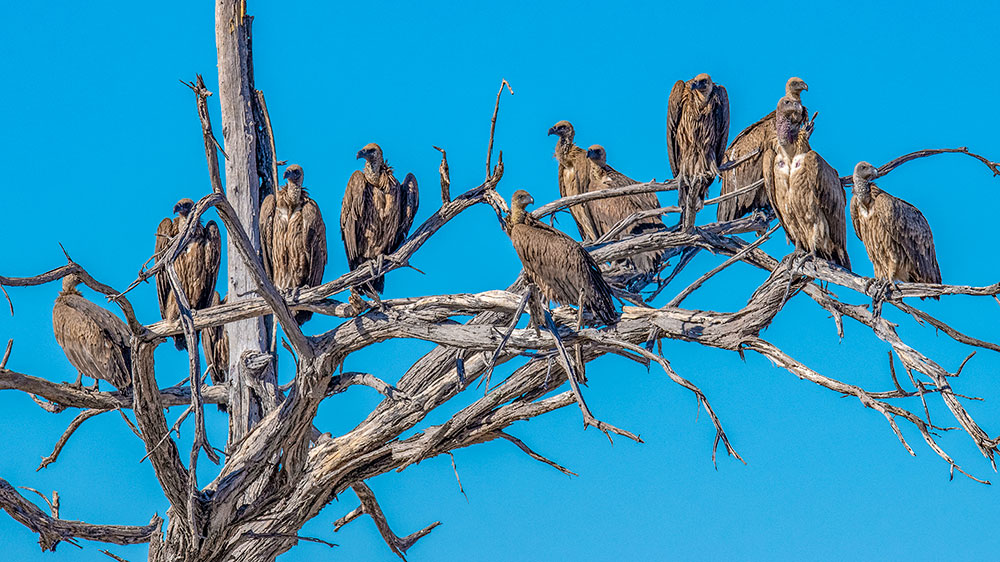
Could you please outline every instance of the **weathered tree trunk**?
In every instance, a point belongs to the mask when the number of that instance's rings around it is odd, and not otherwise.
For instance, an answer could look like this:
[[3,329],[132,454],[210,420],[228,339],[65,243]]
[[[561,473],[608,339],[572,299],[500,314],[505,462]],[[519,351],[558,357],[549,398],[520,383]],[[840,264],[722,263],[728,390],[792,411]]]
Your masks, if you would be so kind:
[[[260,250],[259,221],[259,185],[256,152],[256,131],[252,108],[253,91],[248,46],[249,36],[245,2],[240,0],[217,0],[215,13],[219,84],[219,97],[221,108],[224,145],[227,156],[225,163],[226,195],[256,250]],[[229,445],[238,442],[261,416],[260,400],[253,391],[246,370],[240,368],[242,354],[247,351],[266,353],[268,336],[263,319],[258,317],[229,324],[227,328],[230,344],[230,376],[229,401],[230,416]],[[234,302],[255,295],[253,282],[245,264],[240,259],[232,259],[238,253],[231,238],[227,249],[228,263],[228,298]]]

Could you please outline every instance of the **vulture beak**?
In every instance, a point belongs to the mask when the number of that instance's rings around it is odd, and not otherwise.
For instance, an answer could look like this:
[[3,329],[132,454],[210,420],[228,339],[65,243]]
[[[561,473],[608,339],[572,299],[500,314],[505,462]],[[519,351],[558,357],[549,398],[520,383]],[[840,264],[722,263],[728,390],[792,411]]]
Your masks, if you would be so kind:
[[173,208],[173,213],[176,214],[180,213],[184,208],[183,204],[177,203]]
[[356,155],[356,159],[360,159],[365,158],[366,155],[364,150],[360,150],[362,151],[358,151]]
[[551,135],[558,134],[558,131],[556,127],[554,126],[548,130],[548,135]]
[[534,200],[532,196],[528,195],[526,195],[526,205],[529,205],[534,204]]
[[692,82],[691,87],[690,85],[690,90],[698,90],[699,88],[699,82],[695,81],[697,82]]
[[803,88],[804,91],[808,91],[809,89],[807,84],[803,82],[802,84]]
[[288,179],[290,174],[290,171],[286,169],[286,170],[283,175],[284,180],[285,179]]
[[596,158],[596,152],[592,149],[588,149],[587,152],[587,158],[592,159]]

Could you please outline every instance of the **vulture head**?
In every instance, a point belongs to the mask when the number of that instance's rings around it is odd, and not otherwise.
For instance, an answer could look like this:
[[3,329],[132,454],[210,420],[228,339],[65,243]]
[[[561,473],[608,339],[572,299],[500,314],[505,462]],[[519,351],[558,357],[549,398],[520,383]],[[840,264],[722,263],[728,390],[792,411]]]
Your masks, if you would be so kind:
[[708,98],[711,94],[714,88],[714,84],[709,74],[705,73],[701,73],[688,82],[690,89],[699,93],[702,98]]
[[606,164],[606,151],[603,146],[595,144],[588,148],[587,153],[587,158],[594,162],[598,166],[603,168]]
[[795,77],[788,78],[786,85],[786,95],[790,96],[796,99],[800,99],[801,91],[808,91],[808,86],[801,78]]
[[366,145],[356,154],[356,159],[366,159],[366,168],[372,172],[377,172],[381,170],[383,163],[383,155],[381,147],[375,143],[370,143]]
[[290,183],[301,187],[303,180],[303,170],[301,166],[296,164],[289,165],[282,176]]
[[74,273],[65,276],[62,280],[62,293],[68,294],[69,293],[78,293],[75,288],[79,284],[82,282],[82,281],[78,275]]
[[526,191],[522,189],[523,190],[518,190],[512,195],[511,202],[511,211],[510,211],[513,224],[523,223],[525,212],[527,206],[534,203],[532,196]]
[[189,198],[185,198],[178,201],[173,208],[173,212],[176,214],[180,214],[183,217],[187,217],[187,216],[195,205],[195,202]]
[[571,123],[565,120],[561,120],[551,127],[548,131],[548,135],[558,135],[563,140],[567,142],[572,142],[574,138],[575,132]]
[[853,186],[852,191],[856,194],[861,196],[863,200],[867,200],[870,193],[870,182],[878,177],[878,170],[871,164],[865,161],[861,161],[855,167],[853,175]]

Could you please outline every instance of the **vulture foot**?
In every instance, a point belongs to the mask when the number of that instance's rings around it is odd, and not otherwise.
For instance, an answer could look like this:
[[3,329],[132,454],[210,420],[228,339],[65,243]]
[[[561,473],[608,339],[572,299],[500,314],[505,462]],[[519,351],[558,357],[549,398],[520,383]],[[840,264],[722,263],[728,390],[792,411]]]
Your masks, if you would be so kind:
[[893,281],[885,279],[875,279],[870,283],[868,288],[872,295],[872,313],[876,318],[880,317],[883,303],[890,299],[893,291],[896,287]]
[[365,312],[369,308],[367,303],[362,298],[358,292],[353,287],[350,292],[349,303],[352,307],[354,312],[354,316],[359,316]]

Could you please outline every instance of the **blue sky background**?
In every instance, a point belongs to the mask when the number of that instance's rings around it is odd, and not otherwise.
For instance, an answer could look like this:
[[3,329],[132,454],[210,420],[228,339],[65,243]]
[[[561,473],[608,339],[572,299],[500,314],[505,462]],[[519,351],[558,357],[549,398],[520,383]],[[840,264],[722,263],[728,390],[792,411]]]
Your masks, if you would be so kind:
[[[806,106],[820,114],[812,145],[844,175],[862,158],[879,165],[912,149],[963,146],[998,159],[996,3],[958,6],[905,2],[874,5],[595,3],[483,5],[253,2],[256,83],[267,95],[280,158],[299,163],[330,228],[327,281],[347,270],[336,226],[341,196],[361,145],[378,141],[399,175],[413,170],[425,192],[418,223],[437,207],[437,145],[448,149],[454,195],[481,182],[494,97],[501,78],[508,78],[516,95],[503,98],[495,141],[507,164],[501,194],[527,187],[539,203],[557,198],[554,140],[545,131],[560,118],[575,123],[578,145],[604,144],[610,164],[637,180],[669,178],[665,141],[665,100],[673,81],[707,71],[730,91],[732,135],[773,108],[791,74],[807,80]],[[689,392],[620,358],[603,358],[589,368],[588,402],[598,417],[642,435],[643,446],[582,430],[579,412],[573,407],[513,426],[512,434],[581,475],[572,479],[526,457],[508,442],[494,442],[455,452],[463,497],[447,456],[370,480],[395,531],[403,536],[439,519],[444,524],[410,550],[410,560],[679,559],[989,559],[997,556],[997,491],[960,476],[949,482],[948,468],[909,426],[902,428],[918,456],[907,455],[880,414],[773,367],[765,359],[667,341],[663,350],[677,371],[703,388],[747,465],[726,457],[711,465],[712,426]],[[210,190],[193,96],[178,81],[202,72],[210,89],[217,90],[212,2],[125,3],[99,2],[5,3],[0,19],[1,151],[9,165],[0,232],[0,274],[33,275],[64,263],[57,242],[98,278],[121,289],[152,252],[156,225],[180,197],[198,198]],[[138,440],[113,412],[85,422],[53,466],[33,472],[76,412],[48,415],[22,393],[0,392],[1,476],[13,484],[61,493],[62,517],[100,523],[143,524],[167,506]],[[947,155],[907,164],[878,183],[921,208],[933,228],[945,282],[980,285],[998,280],[1000,267],[990,256],[998,181],[970,157]],[[387,297],[503,288],[517,275],[520,264],[486,206],[451,221],[412,261],[426,276],[407,269],[388,275]],[[763,336],[822,373],[875,390],[890,390],[885,344],[851,320],[840,342],[831,319],[809,299],[796,297]],[[58,286],[11,289],[17,315],[0,314],[0,337],[16,339],[9,368],[58,381],[76,378],[52,336],[50,313]],[[366,517],[333,534],[332,522],[357,505],[349,491],[301,531],[337,543],[338,550],[304,542],[279,560],[395,560]],[[34,534],[0,514],[0,541],[9,560],[106,560],[99,547],[134,561],[144,559],[146,546],[60,545],[57,554],[40,554]],[[1000,432],[996,353],[980,351],[953,386],[960,393],[991,398],[968,411],[992,436]],[[974,336],[995,341],[1000,307],[990,298],[954,297],[916,304]],[[684,304],[698,309],[738,310],[765,275],[740,264],[717,276]],[[384,343],[349,357],[344,368],[369,370],[393,383],[430,344],[409,341]],[[381,398],[362,387],[326,400],[316,424],[336,434],[351,429]],[[969,350],[889,309],[904,338],[953,371]],[[984,479],[998,479],[967,437],[956,433],[940,440],[961,465]],[[185,357],[166,344],[157,351],[157,376],[164,387],[185,378]],[[130,295],[141,321],[158,321],[154,286],[149,283]],[[701,254],[664,297],[669,298],[722,258]],[[864,248],[851,231],[848,249],[857,272],[871,275]],[[420,425],[435,424],[479,394],[470,391]],[[222,447],[226,420],[209,408],[210,438]],[[931,400],[934,422],[954,426],[950,414]],[[778,256],[789,251],[780,235],[763,247]],[[336,321],[317,317],[306,328],[318,334]],[[201,462],[202,483],[212,478],[210,462]],[[210,99],[214,122],[221,138],[216,97]],[[576,235],[570,217],[562,214],[561,228]],[[840,297],[859,304],[864,298],[841,289]]]

